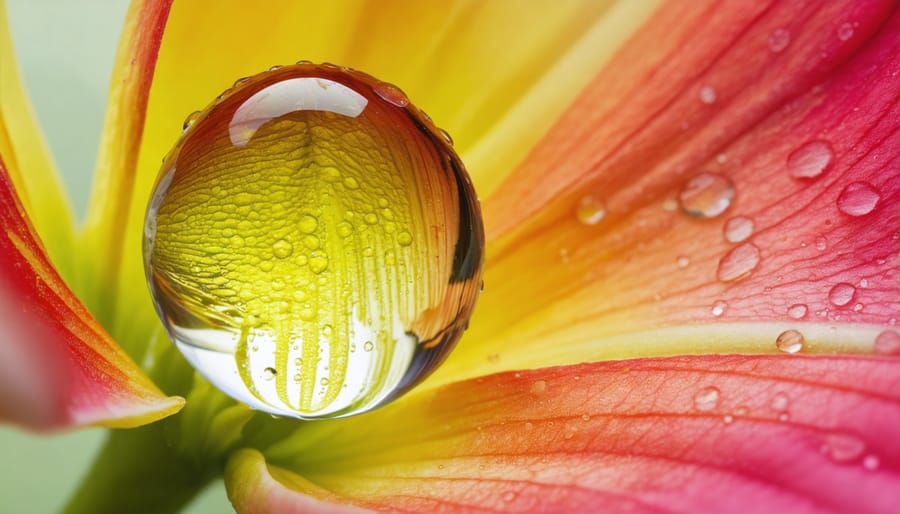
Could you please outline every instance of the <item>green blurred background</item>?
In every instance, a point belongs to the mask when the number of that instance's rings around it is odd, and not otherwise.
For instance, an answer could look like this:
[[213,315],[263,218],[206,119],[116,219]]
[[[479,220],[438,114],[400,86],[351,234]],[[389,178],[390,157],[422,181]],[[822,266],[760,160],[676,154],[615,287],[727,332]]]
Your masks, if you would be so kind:
[[[128,0],[6,0],[19,64],[35,110],[70,195],[76,214],[80,219],[85,211],[102,122],[111,68],[121,27],[128,5]],[[0,461],[0,512],[25,514],[57,512],[62,508],[104,439],[104,430],[90,429],[68,434],[45,437],[31,436],[11,427],[0,427],[0,445],[3,457]],[[233,512],[220,482],[206,490],[188,510],[191,514]]]

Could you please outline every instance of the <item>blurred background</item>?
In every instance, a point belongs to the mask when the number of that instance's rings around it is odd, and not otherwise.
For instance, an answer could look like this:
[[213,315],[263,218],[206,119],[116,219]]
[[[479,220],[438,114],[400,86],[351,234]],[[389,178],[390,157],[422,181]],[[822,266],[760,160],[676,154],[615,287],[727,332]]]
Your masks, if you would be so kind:
[[[72,201],[76,216],[79,220],[85,212],[103,118],[110,73],[121,28],[128,5],[128,0],[6,0],[19,65],[34,108]],[[102,443],[105,433],[103,429],[86,429],[74,433],[45,437],[33,436],[7,426],[0,426],[0,445],[4,458],[0,460],[0,512],[14,512],[23,514],[56,512],[60,511]],[[233,512],[220,481],[208,489],[186,511],[193,514]]]

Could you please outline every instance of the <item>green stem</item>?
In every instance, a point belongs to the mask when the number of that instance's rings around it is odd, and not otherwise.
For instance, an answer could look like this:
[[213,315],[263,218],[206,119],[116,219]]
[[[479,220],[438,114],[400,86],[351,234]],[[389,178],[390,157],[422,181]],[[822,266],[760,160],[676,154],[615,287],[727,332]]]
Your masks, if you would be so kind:
[[141,513],[156,513],[161,514],[178,512],[222,470],[218,466],[200,465],[177,452],[168,442],[165,431],[166,422],[159,422],[142,428],[112,432],[90,470],[64,512],[68,514]]

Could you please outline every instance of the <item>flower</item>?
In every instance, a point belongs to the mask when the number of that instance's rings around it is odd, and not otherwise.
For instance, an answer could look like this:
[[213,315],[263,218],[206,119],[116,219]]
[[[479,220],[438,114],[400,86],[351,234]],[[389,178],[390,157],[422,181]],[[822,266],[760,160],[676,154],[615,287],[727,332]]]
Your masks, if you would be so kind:
[[[61,200],[9,67],[0,67],[0,110],[2,293],[3,323],[3,415],[13,422],[40,429],[96,424],[145,427],[113,433],[71,506],[74,511],[177,510],[201,487],[223,472],[231,500],[239,512],[355,511],[359,509],[568,511],[605,510],[890,512],[897,505],[900,419],[897,348],[900,165],[898,131],[899,16],[893,2],[771,3],[670,3],[660,6],[554,2],[553,10],[522,9],[491,2],[442,11],[429,4],[390,10],[380,2],[361,13],[349,39],[346,14],[325,5],[281,5],[277,12],[191,5],[146,1],[133,5],[118,61],[97,187],[86,225],[75,243]],[[303,424],[254,414],[197,379],[164,338],[148,304],[138,250],[144,198],[183,115],[212,97],[233,78],[298,58],[340,61],[399,84],[454,135],[482,197],[488,240],[487,287],[465,340],[432,379],[395,404],[361,417]]]

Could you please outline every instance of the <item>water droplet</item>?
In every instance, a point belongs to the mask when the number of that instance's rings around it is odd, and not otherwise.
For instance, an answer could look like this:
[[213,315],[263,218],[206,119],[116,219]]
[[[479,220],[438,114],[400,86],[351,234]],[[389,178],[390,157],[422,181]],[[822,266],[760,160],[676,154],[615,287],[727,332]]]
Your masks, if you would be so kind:
[[716,101],[717,93],[715,89],[712,86],[706,85],[700,88],[699,93],[700,100],[705,104],[712,104]]
[[818,251],[825,251],[827,248],[827,239],[823,236],[818,236],[815,242],[815,246]]
[[814,140],[803,144],[791,153],[787,159],[787,168],[790,175],[795,178],[802,179],[809,179],[817,177],[827,170],[831,166],[834,156],[833,150],[828,142],[823,140]]
[[888,329],[879,333],[874,342],[874,352],[881,355],[889,355],[896,356],[900,355],[900,335],[897,331]]
[[774,53],[780,53],[791,43],[791,36],[789,31],[783,28],[778,28],[771,33],[768,38],[768,48]]
[[858,181],[850,184],[845,187],[840,194],[837,201],[837,206],[840,211],[845,214],[854,217],[863,216],[873,211],[879,203],[881,197],[878,191],[872,186],[865,182]]
[[723,422],[726,424],[730,424],[734,421],[734,417],[731,415],[727,415],[723,416]]
[[865,442],[855,435],[844,433],[832,433],[827,435],[821,450],[837,463],[848,463],[857,459],[862,455],[866,447]]
[[679,204],[684,212],[694,217],[703,218],[713,218],[724,212],[731,204],[735,196],[735,192],[732,181],[723,175],[715,173],[701,173],[690,179],[684,186],[679,194]]
[[727,302],[721,300],[717,300],[713,305],[711,309],[712,316],[719,317],[723,315],[728,306]]
[[749,413],[749,409],[747,407],[742,405],[735,408],[734,413],[735,417],[736,416],[742,417],[745,416]]
[[733,248],[720,259],[717,271],[717,278],[721,281],[725,282],[734,281],[744,278],[751,274],[759,264],[760,260],[760,251],[753,243],[744,243]]
[[799,352],[802,350],[805,343],[805,338],[798,330],[790,329],[782,332],[776,339],[776,346],[781,352],[793,354]]
[[589,421],[591,420],[591,416],[587,414],[583,414],[581,417],[583,421]]
[[780,392],[773,396],[771,403],[771,407],[774,411],[779,412],[783,412],[787,411],[789,403],[789,398],[784,392]]
[[290,256],[293,251],[293,247],[291,243],[283,239],[280,239],[273,244],[273,255],[280,259],[284,259]]
[[516,497],[516,493],[512,491],[508,491],[503,494],[502,499],[505,502],[512,502]]
[[380,97],[386,101],[398,107],[405,107],[409,105],[409,100],[404,92],[396,86],[392,84],[384,82],[380,82],[373,87],[374,92]]
[[678,203],[676,199],[672,198],[668,198],[663,201],[662,206],[663,210],[670,212],[675,211],[678,207]]
[[188,115],[185,119],[183,123],[183,130],[189,129],[196,121],[199,117],[202,111],[194,111]]
[[603,202],[591,196],[584,196],[578,203],[576,210],[576,215],[579,221],[585,225],[595,225],[605,217],[606,211]]
[[837,35],[839,40],[843,41],[847,41],[853,36],[854,32],[854,28],[852,24],[844,22],[846,23],[841,24],[837,31]]
[[851,302],[855,296],[856,290],[853,285],[843,282],[845,283],[839,283],[832,287],[828,296],[830,302],[836,306],[844,306]]
[[808,312],[808,307],[804,304],[794,304],[789,307],[787,311],[787,315],[791,318],[797,320],[805,318]]
[[752,235],[754,228],[754,223],[752,219],[744,216],[736,216],[727,220],[723,228],[724,238],[731,243],[736,243],[744,241]]
[[690,263],[690,259],[686,256],[682,255],[683,256],[679,256],[676,260],[676,263],[679,268],[684,268],[688,267]]
[[701,388],[696,394],[693,399],[694,406],[698,411],[702,411],[704,412],[713,410],[718,406],[720,397],[720,390],[712,386]]
[[547,386],[546,382],[542,380],[536,380],[531,386],[531,392],[537,394],[542,393],[546,390]]
[[[257,410],[306,420],[363,413],[400,396],[430,373],[461,337],[482,280],[483,232],[477,198],[461,162],[439,131],[395,88],[343,67],[307,64],[280,67],[237,82],[232,91],[197,115],[164,162],[145,222],[144,262],[155,304],[168,333],[191,364],[225,393]],[[400,248],[415,243],[414,251]]]

